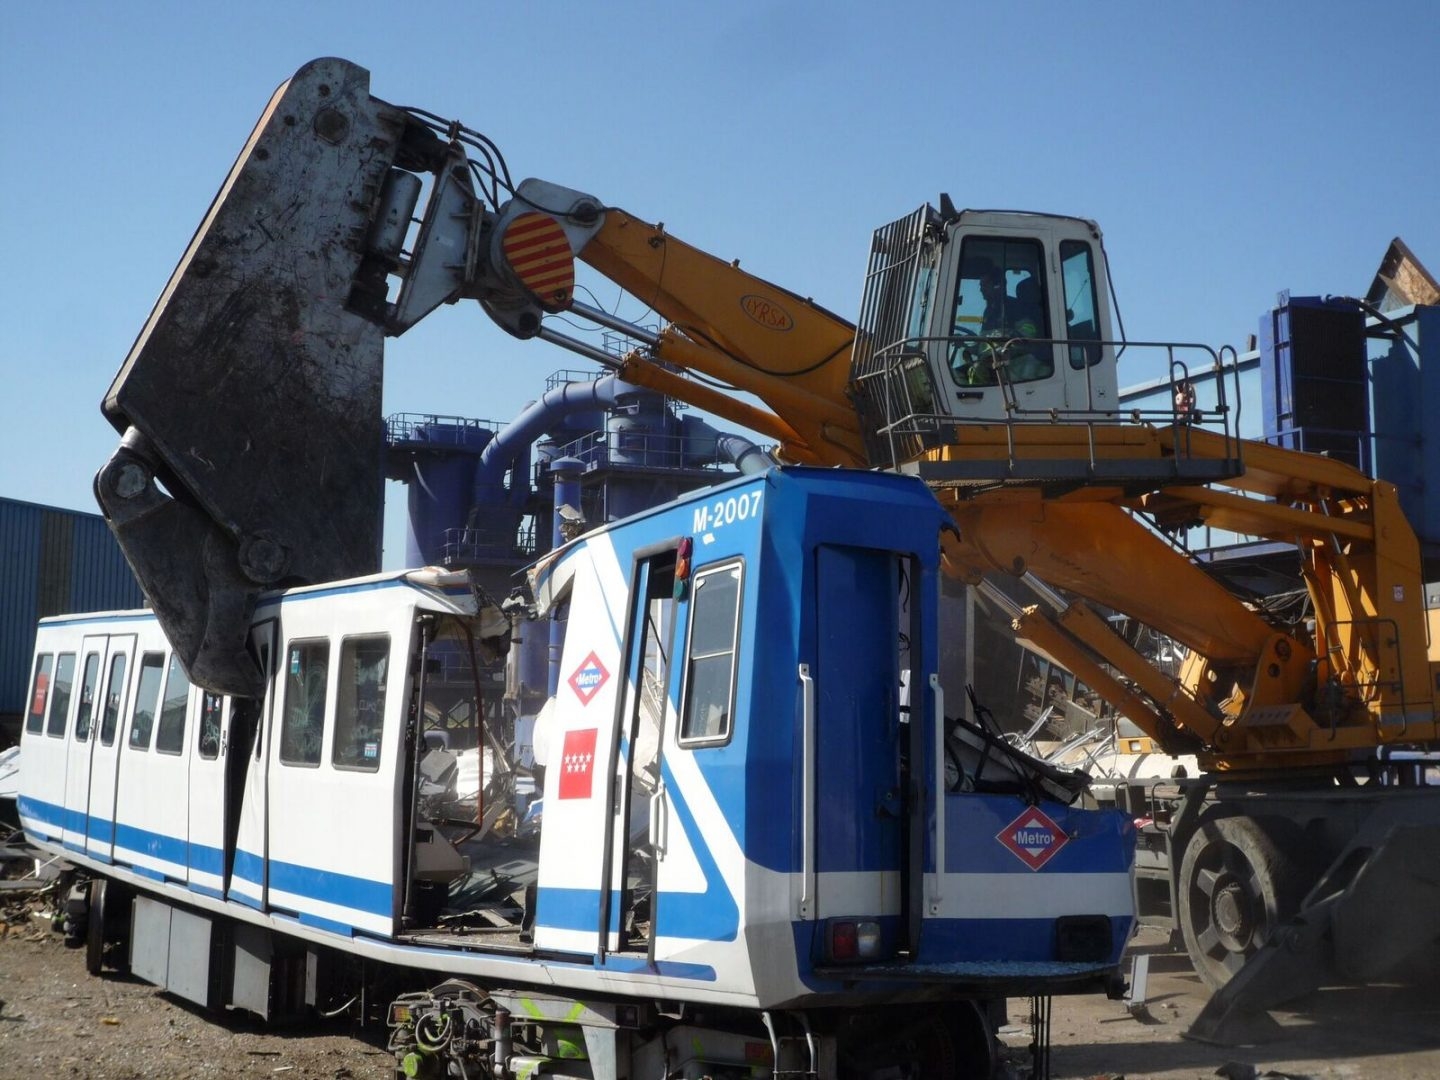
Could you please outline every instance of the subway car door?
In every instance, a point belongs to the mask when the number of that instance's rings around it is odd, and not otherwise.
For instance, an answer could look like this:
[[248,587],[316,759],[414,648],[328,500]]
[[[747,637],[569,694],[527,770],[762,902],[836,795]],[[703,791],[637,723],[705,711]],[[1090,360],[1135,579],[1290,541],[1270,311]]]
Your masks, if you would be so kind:
[[107,636],[85,636],[80,653],[78,675],[72,703],[73,721],[67,727],[63,832],[63,842],[66,847],[81,851],[85,850],[87,841],[94,707],[102,660],[106,649]]
[[123,720],[128,711],[137,639],[135,634],[110,635],[106,643],[97,698],[92,714],[93,727],[90,748],[88,798],[86,808],[86,849],[91,855],[108,862],[113,858],[118,771]]
[[269,618],[253,626],[248,644],[265,674],[266,691],[262,701],[235,699],[231,708],[231,743],[227,776],[232,796],[226,801],[224,852],[226,862],[224,892],[226,898],[263,911],[268,909],[269,816],[268,811],[268,744],[273,731],[275,656],[279,631],[277,618]]
[[191,694],[192,725],[187,728],[189,777],[188,883],[193,890],[223,898],[227,870],[225,813],[228,800],[226,761],[229,713],[228,700],[196,686]]

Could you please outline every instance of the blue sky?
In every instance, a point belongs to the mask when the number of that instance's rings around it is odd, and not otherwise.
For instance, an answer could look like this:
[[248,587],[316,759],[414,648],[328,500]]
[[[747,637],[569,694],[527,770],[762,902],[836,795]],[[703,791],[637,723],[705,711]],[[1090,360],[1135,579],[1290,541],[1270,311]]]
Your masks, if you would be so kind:
[[[339,54],[370,68],[376,96],[460,119],[498,142],[516,178],[533,175],[588,191],[850,317],[856,310],[870,231],[948,190],[959,206],[1057,211],[1096,219],[1104,230],[1114,283],[1131,339],[1243,344],[1278,292],[1362,294],[1394,235],[1440,272],[1440,6],[1412,0],[1373,6],[1338,3],[757,3],[456,3],[452,4],[61,2],[0,7],[0,333],[0,495],[91,510],[90,480],[117,442],[97,404],[273,88],[309,58]],[[505,421],[542,390],[545,375],[577,361],[547,345],[510,340],[477,309],[445,308],[387,348],[386,411],[454,413]],[[1122,385],[1155,374],[1121,369]],[[388,528],[388,563],[402,534]]]

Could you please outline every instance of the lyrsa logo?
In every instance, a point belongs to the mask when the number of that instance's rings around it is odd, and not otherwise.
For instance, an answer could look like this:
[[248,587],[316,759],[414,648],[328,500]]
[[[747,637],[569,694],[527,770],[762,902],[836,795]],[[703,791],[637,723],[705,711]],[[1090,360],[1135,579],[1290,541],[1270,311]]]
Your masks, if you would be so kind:
[[1039,870],[1056,855],[1069,839],[1061,828],[1039,809],[1030,807],[997,834],[996,839],[1014,854],[1032,870]]
[[607,680],[609,673],[592,650],[577,670],[570,676],[568,682],[583,705],[588,705]]
[[782,332],[791,330],[794,326],[794,319],[782,306],[770,299],[754,294],[747,294],[741,298],[742,310],[754,321],[768,329]]

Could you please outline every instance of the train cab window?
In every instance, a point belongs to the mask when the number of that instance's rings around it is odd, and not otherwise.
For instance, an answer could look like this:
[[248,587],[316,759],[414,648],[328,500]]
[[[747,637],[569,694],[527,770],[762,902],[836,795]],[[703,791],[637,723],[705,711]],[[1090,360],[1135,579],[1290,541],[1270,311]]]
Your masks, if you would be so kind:
[[1093,255],[1089,243],[1067,239],[1060,244],[1060,251],[1065,297],[1066,321],[1066,337],[1069,342],[1069,363],[1072,368],[1080,370],[1099,361],[1103,353],[1100,347],[1073,344],[1079,341],[1101,341],[1094,276]]
[[206,691],[202,696],[200,718],[198,729],[197,749],[200,757],[206,760],[213,760],[218,757],[222,731],[222,697]]
[[123,654],[117,654],[112,659],[106,689],[105,704],[101,722],[100,735],[101,744],[107,747],[113,745],[121,711],[126,677],[127,657]]
[[997,363],[1003,363],[1008,382],[1019,383],[1047,378],[1054,374],[1053,348],[1049,345],[1017,343],[1004,347],[1004,343],[1020,339],[1048,339],[1050,335],[1044,271],[1044,251],[1040,241],[1002,238],[971,237],[964,240],[953,310],[950,366],[953,380],[960,385],[993,385],[998,382]]
[[279,755],[281,763],[316,767],[320,763],[324,730],[330,644],[325,640],[291,642],[286,653],[283,674],[285,686]]
[[53,666],[53,655],[49,653],[37,654],[32,681],[28,712],[25,725],[26,733],[38,733],[43,731],[46,707],[49,701]]
[[332,758],[332,764],[338,768],[378,771],[384,720],[390,644],[388,635],[344,639],[342,643]]
[[155,743],[156,752],[168,754],[179,754],[183,752],[186,714],[191,684],[177,654],[172,654],[168,672]]
[[133,749],[148,750],[159,701],[164,667],[164,653],[148,652],[143,655],[130,727],[129,746]]
[[98,679],[100,660],[99,654],[92,652],[86,656],[83,672],[74,736],[77,742],[89,741],[96,687]]
[[72,653],[62,653],[57,657],[46,734],[52,737],[64,737],[72,693],[76,656]]
[[698,572],[693,582],[684,707],[679,735],[682,744],[716,744],[728,740],[731,728],[742,568],[738,563]]

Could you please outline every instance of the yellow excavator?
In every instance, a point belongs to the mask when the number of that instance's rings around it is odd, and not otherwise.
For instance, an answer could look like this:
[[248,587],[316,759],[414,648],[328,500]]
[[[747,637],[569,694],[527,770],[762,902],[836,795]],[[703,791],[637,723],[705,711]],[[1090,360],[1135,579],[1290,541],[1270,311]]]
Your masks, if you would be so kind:
[[[496,145],[464,125],[370,96],[368,71],[342,59],[304,65],[271,99],[103,402],[123,442],[96,480],[97,499],[194,680],[218,692],[253,694],[261,676],[244,646],[250,613],[261,590],[370,572],[379,562],[382,344],[443,305],[473,298],[514,337],[544,339],[773,440],[778,461],[907,471],[923,478],[954,518],[944,544],[947,570],[1008,608],[1018,634],[1064,664],[1167,752],[1198,755],[1204,771],[1157,811],[1168,850],[1168,904],[1201,974],[1223,992],[1202,1032],[1218,1036],[1236,1007],[1268,1005],[1331,976],[1366,978],[1415,941],[1440,936],[1440,813],[1424,755],[1436,747],[1440,666],[1429,652],[1421,550],[1390,486],[1338,461],[1239,438],[1225,354],[1199,345],[1125,342],[1115,330],[1102,233],[1090,220],[1054,215],[927,206],[875,232],[857,323],[696,248],[595,196],[540,180],[514,182]],[[1197,522],[1293,546],[1309,604],[1283,617],[1230,592],[1171,537]],[[1120,405],[1116,367],[1121,354],[1156,354],[1172,375],[1174,406],[1149,412]],[[650,332],[577,299],[576,262],[617,283],[666,321]],[[1186,661],[1174,678],[1111,628],[1118,612],[1183,645]],[[618,357],[571,335],[557,314],[627,335],[634,349]],[[1037,603],[1020,606],[992,583],[1005,575],[1030,585]],[[1207,401],[1194,394],[1197,373],[1210,376]]]

